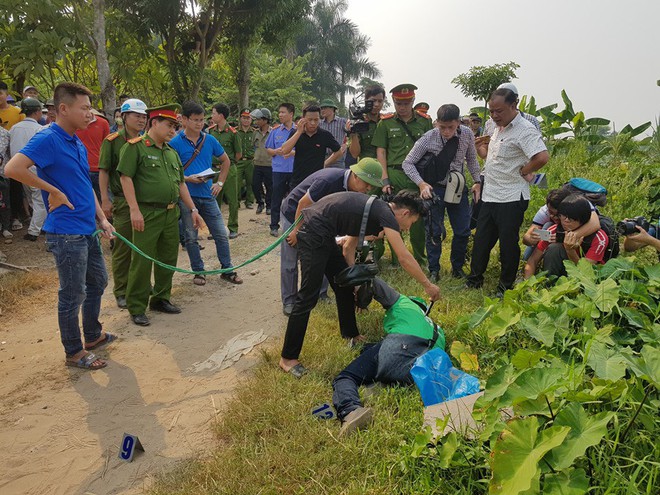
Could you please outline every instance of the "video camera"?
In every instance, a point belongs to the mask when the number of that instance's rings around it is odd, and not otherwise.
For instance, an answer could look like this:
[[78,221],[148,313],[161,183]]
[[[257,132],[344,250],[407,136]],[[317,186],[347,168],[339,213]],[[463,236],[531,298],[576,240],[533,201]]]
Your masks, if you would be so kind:
[[360,93],[357,97],[354,97],[349,105],[349,111],[351,118],[349,121],[350,129],[351,133],[363,134],[368,132],[369,128],[369,122],[364,119],[364,115],[370,113],[373,109],[373,100],[367,100],[362,103],[361,99],[364,93]]
[[616,229],[620,236],[624,236],[633,235],[639,233],[636,227],[638,226],[648,232],[651,226],[650,222],[642,216],[638,216],[633,218],[624,220],[617,223]]

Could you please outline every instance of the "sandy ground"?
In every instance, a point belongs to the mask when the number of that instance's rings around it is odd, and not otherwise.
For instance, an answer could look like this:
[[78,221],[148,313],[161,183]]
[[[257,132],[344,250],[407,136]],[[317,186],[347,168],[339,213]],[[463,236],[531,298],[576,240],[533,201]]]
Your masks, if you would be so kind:
[[[110,285],[103,300],[101,319],[105,329],[120,336],[119,340],[97,354],[110,360],[106,369],[91,372],[65,367],[56,318],[56,283],[33,295],[21,310],[0,317],[0,462],[0,494],[140,494],[153,475],[173,467],[176,462],[213,447],[212,425],[240,379],[258,359],[258,346],[229,369],[194,371],[191,366],[206,359],[233,337],[245,332],[263,330],[267,337],[280,334],[284,325],[279,294],[278,249],[239,272],[245,283],[236,287],[214,275],[204,287],[193,286],[189,275],[176,274],[172,301],[183,308],[181,315],[151,314],[152,326],[142,328],[131,324],[127,311],[116,308]],[[258,252],[274,240],[268,234],[267,217],[244,209],[240,213],[240,237],[230,243],[235,264]],[[52,258],[41,243],[24,242],[20,231],[13,244],[0,246],[11,262],[53,270]],[[130,464],[119,460],[118,453],[124,432],[138,436],[145,449]],[[202,253],[208,268],[219,268],[213,243],[204,236]],[[178,265],[188,267],[188,256],[182,250]]]

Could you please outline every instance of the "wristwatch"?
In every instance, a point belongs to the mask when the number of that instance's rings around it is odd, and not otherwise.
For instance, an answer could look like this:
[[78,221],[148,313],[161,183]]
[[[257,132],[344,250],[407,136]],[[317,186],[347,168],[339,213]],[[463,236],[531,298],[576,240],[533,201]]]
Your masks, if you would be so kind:
[[223,187],[224,183],[222,181],[218,181],[217,184],[221,187]]
[[193,208],[190,210],[192,214],[192,212],[198,212],[198,209],[197,208]]

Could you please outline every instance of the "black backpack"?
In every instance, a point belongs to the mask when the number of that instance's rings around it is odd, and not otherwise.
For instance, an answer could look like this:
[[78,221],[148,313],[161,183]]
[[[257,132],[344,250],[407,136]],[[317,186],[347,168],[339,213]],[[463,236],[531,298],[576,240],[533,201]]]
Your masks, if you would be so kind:
[[618,256],[620,252],[619,235],[616,229],[616,225],[614,221],[611,217],[605,216],[599,213],[600,227],[608,235],[608,244],[604,256],[604,261],[607,261]]

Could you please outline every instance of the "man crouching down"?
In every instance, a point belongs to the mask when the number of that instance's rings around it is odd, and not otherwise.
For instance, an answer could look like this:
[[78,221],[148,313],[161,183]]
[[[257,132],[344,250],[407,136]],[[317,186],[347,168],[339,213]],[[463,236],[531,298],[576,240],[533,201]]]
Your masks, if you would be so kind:
[[414,382],[410,372],[417,358],[433,348],[445,349],[445,338],[443,330],[426,315],[421,302],[416,302],[413,298],[402,295],[376,276],[373,281],[373,298],[383,306],[386,311],[383,322],[385,337],[381,342],[365,346],[363,352],[338,375],[333,382],[333,404],[342,423],[340,435],[344,436],[366,426],[372,421],[373,409],[362,407],[357,386],[375,383],[410,385]]

